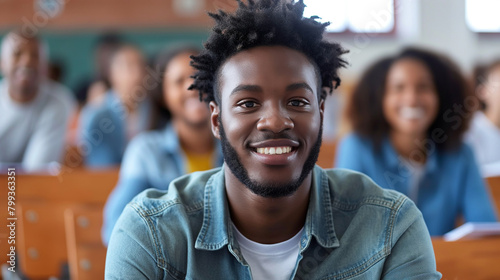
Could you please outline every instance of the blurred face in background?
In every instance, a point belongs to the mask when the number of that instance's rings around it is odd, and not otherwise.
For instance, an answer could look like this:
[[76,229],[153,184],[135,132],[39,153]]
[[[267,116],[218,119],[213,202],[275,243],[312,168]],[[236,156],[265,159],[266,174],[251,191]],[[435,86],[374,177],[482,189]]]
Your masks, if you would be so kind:
[[432,75],[426,65],[418,60],[409,58],[404,58],[397,61],[391,66],[386,79],[386,86],[383,107],[384,116],[391,127],[392,132],[419,137],[424,136],[436,117],[439,109],[439,103],[438,94],[435,87]]
[[490,112],[499,112],[496,114],[500,114],[500,64],[492,69],[488,74],[486,82],[480,89],[480,97],[482,101],[486,104],[486,110]]
[[29,102],[35,98],[38,91],[39,84],[42,76],[44,63],[46,63],[40,43],[37,38],[25,38],[13,33],[9,33],[4,40],[2,44],[1,57],[1,70],[9,84],[9,96],[15,101],[21,103]]
[[210,113],[208,107],[205,102],[200,102],[198,91],[188,90],[188,87],[193,83],[193,79],[191,77],[195,72],[194,68],[190,66],[190,56],[196,53],[186,52],[179,54],[171,60],[166,66],[166,67],[163,79],[163,93],[167,108],[171,111],[173,122],[180,122],[191,127],[199,127],[208,126]]
[[140,93],[145,90],[141,90],[142,83],[145,73],[146,67],[144,59],[140,51],[135,48],[130,46],[126,46],[118,50],[111,59],[110,70],[110,79],[112,87],[118,95],[122,102],[127,105],[133,106],[144,98]]

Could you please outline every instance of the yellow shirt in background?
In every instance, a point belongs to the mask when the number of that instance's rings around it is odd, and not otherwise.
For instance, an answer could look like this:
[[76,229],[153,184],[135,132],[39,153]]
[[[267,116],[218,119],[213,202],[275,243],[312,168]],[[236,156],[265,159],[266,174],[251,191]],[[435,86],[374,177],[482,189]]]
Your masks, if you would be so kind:
[[202,154],[194,153],[189,153],[185,152],[186,158],[186,169],[187,173],[191,173],[197,171],[203,171],[211,169],[215,167],[213,164],[214,160],[213,159],[214,152],[212,150],[211,152]]

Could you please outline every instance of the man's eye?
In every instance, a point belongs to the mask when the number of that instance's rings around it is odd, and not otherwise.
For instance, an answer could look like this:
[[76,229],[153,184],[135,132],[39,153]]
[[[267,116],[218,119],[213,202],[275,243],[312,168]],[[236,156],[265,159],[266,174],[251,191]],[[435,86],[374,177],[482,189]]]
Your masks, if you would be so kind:
[[253,101],[245,101],[243,102],[242,102],[238,105],[246,108],[252,108],[256,106],[256,103]]
[[289,103],[290,105],[295,107],[299,107],[307,105],[307,103],[301,100],[291,100]]

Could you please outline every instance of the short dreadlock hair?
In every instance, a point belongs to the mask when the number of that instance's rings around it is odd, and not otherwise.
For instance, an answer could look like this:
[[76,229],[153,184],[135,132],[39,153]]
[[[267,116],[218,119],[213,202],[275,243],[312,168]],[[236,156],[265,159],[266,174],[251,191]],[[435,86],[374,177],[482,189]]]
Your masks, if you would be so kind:
[[219,103],[219,95],[217,91],[218,76],[221,67],[227,59],[239,52],[260,46],[284,46],[298,51],[306,55],[316,69],[319,88],[318,92],[320,100],[326,98],[327,93],[331,92],[341,84],[337,72],[340,67],[345,67],[347,62],[339,56],[348,52],[336,43],[331,43],[323,40],[323,34],[328,23],[321,23],[317,21],[318,17],[304,18],[303,14],[305,6],[302,0],[292,3],[286,0],[248,0],[246,5],[242,0],[237,0],[238,8],[234,14],[229,14],[221,10],[216,13],[208,13],[216,22],[208,39],[204,45],[205,49],[197,56],[192,56],[191,64],[197,71],[193,77],[194,81],[190,88],[199,91],[200,99],[206,102],[214,101]]

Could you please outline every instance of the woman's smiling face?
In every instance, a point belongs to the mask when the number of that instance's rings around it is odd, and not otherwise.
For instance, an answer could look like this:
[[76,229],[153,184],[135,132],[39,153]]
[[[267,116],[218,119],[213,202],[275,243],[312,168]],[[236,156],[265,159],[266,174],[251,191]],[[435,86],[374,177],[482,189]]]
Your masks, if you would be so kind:
[[432,75],[428,68],[423,63],[418,60],[410,58],[405,58],[395,62],[391,67],[388,73],[386,80],[385,94],[383,101],[383,113],[393,132],[401,133],[409,135],[420,136],[425,135],[427,131],[436,118],[439,108],[439,100]]

